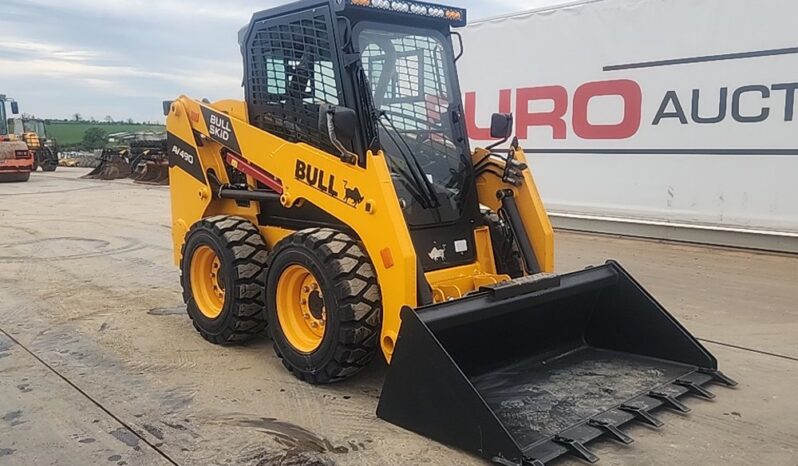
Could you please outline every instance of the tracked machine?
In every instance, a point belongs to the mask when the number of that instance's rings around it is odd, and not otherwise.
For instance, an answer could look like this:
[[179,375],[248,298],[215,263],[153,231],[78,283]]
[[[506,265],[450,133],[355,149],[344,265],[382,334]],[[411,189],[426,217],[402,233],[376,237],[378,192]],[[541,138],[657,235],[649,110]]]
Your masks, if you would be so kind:
[[8,98],[5,94],[0,94],[0,182],[23,182],[29,180],[31,171],[34,169],[34,154],[23,141],[9,130],[9,123],[7,119],[5,103],[10,102],[11,113],[15,115],[19,113],[18,104],[15,100]]
[[687,412],[684,395],[712,398],[708,383],[735,384],[720,372],[715,358],[615,261],[560,276],[553,272],[553,232],[523,151],[511,134],[512,115],[493,114],[491,132],[497,143],[487,148],[470,149],[455,64],[463,47],[452,28],[465,25],[466,10],[418,2],[375,0],[304,1],[257,13],[238,36],[244,60],[246,100],[200,101],[184,96],[165,103],[174,250],[189,316],[204,339],[217,344],[240,343],[267,329],[283,365],[297,378],[313,384],[336,382],[356,374],[380,352],[390,365],[376,414],[387,421],[504,465],[540,465],[568,453],[594,463],[598,458],[585,445],[602,435],[626,444],[633,440],[620,428],[633,420],[660,427],[652,412],[661,407]]

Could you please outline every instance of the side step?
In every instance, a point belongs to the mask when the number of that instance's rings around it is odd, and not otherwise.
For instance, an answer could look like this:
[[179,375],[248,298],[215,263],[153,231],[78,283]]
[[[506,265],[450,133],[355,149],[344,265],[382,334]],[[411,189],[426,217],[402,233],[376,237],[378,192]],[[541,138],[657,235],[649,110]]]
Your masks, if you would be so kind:
[[662,407],[685,413],[691,409],[681,401],[687,394],[710,400],[713,396],[705,387],[712,382],[734,387],[735,383],[718,371],[715,358],[646,292],[619,264],[611,261],[605,265],[565,275],[529,277],[491,288],[461,299],[420,308],[402,310],[402,327],[377,410],[379,417],[420,434],[472,452],[503,466],[542,465],[567,453],[592,463],[599,458],[585,445],[602,435],[627,445],[633,441],[620,427],[634,420],[657,428],[663,424],[651,413]]

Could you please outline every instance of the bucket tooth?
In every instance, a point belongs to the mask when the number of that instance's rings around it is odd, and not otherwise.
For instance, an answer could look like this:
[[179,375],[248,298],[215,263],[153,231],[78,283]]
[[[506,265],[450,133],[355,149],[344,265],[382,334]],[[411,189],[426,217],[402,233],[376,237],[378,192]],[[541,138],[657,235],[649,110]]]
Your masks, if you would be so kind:
[[599,461],[599,457],[593,453],[578,440],[570,438],[560,435],[556,435],[552,440],[557,443],[567,447],[571,453],[579,457],[592,464]]
[[604,419],[590,419],[587,424],[600,430],[607,435],[617,441],[626,445],[630,445],[634,441],[629,435],[622,431],[614,424]]
[[671,394],[661,391],[654,390],[649,392],[648,396],[659,400],[667,407],[668,407],[682,413],[688,413],[692,410],[684,404]]
[[737,387],[738,383],[724,374],[719,370],[715,369],[701,368],[697,372],[711,376],[713,381],[725,385],[729,387]]
[[522,461],[518,462],[509,460],[502,457],[494,457],[490,459],[491,463],[502,466],[545,466],[545,463],[535,458],[529,457],[524,457]]
[[652,415],[643,407],[635,404],[624,404],[619,407],[620,410],[627,412],[634,415],[636,419],[648,425],[657,428],[663,427],[664,423]]
[[531,458],[524,458],[523,466],[545,466],[545,464],[541,461],[537,459]]
[[688,392],[703,399],[708,400],[713,400],[717,396],[702,386],[690,380],[679,379],[674,382],[675,385],[681,386],[688,389]]

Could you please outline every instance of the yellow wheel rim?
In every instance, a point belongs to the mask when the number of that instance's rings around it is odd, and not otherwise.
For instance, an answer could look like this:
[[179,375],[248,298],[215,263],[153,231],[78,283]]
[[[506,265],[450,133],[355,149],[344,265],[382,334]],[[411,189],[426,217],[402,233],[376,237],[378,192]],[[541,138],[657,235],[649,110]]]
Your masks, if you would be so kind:
[[283,270],[278,281],[276,293],[276,303],[278,320],[283,333],[290,344],[298,351],[308,353],[315,351],[321,344],[325,332],[327,315],[320,286],[313,274],[303,266],[294,264]]
[[210,319],[216,319],[221,313],[223,308],[225,295],[224,282],[221,275],[221,262],[215,251],[209,246],[204,245],[197,248],[192,255],[190,266],[190,280],[193,297],[198,308],[203,315]]

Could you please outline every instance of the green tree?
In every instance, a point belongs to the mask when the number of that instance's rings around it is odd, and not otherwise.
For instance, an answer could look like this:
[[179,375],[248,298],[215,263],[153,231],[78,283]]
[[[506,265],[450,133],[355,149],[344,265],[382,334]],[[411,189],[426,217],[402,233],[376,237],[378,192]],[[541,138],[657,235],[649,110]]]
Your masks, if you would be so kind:
[[100,149],[104,147],[107,139],[105,130],[101,128],[97,127],[92,127],[87,129],[83,136],[82,143],[83,148],[89,150]]

